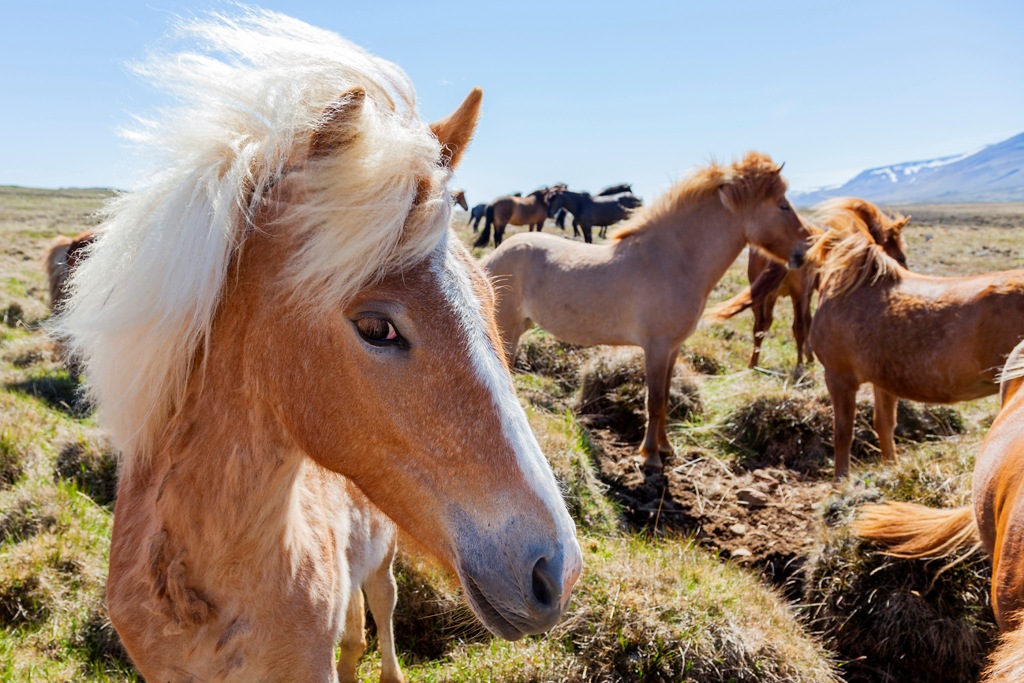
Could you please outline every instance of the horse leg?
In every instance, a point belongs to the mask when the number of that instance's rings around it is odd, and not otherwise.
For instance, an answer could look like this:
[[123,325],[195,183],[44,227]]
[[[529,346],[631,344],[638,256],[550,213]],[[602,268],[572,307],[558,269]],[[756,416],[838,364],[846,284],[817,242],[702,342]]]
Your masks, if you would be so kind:
[[394,555],[394,549],[391,554],[367,580],[364,586],[367,602],[376,624],[381,658],[381,683],[403,683],[404,679],[397,657],[394,643],[392,619],[397,600],[397,591],[392,566]]
[[592,226],[588,223],[581,224],[581,229],[583,233],[584,239],[586,243],[593,243],[592,234]]
[[894,463],[898,460],[895,449],[894,434],[896,423],[897,397],[874,384],[874,427],[879,439],[881,452],[883,461]]
[[769,295],[762,301],[755,304],[752,308],[754,317],[753,348],[748,365],[749,369],[757,366],[763,341],[773,322],[773,317],[775,301],[775,295]]
[[658,446],[659,454],[674,455],[674,450],[667,435],[667,408],[668,400],[670,395],[674,370],[678,357],[680,347],[676,346],[671,352],[667,363],[665,385],[666,398],[665,399],[666,409],[663,415],[658,435]]
[[833,406],[833,431],[835,470],[834,479],[839,480],[846,478],[849,474],[850,458],[856,412],[856,393],[858,384],[847,376],[825,370],[825,380]]
[[351,592],[343,630],[340,643],[340,650],[337,671],[340,683],[358,683],[357,669],[358,662],[366,648],[365,631],[365,611],[362,592],[360,586],[354,586]]
[[645,457],[644,468],[658,470],[664,468],[660,454],[660,442],[664,439],[667,443],[667,437],[663,437],[665,416],[667,408],[668,388],[667,381],[672,363],[671,358],[671,344],[655,343],[644,347],[646,380],[648,385],[647,402],[648,418],[645,435],[641,450]]
[[503,234],[505,229],[504,225],[499,226],[495,223],[494,231],[495,247],[500,246],[503,240]]
[[543,225],[544,225],[543,221],[540,223],[536,224],[536,231],[538,232],[542,232]]
[[793,331],[797,346],[798,360],[798,366],[802,365],[805,358],[808,365],[814,362],[813,354],[810,348],[808,338],[812,317],[810,307],[810,288],[802,287],[798,296],[794,294],[792,298],[794,306],[794,314]]

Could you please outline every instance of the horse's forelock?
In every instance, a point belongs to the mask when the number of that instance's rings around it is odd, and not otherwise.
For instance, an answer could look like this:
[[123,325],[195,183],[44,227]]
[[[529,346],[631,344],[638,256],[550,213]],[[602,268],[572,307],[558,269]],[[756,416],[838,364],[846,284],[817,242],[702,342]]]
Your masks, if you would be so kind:
[[[336,35],[273,12],[243,9],[239,18],[219,16],[185,25],[181,35],[191,42],[185,51],[154,55],[134,70],[177,97],[181,106],[164,110],[132,138],[147,144],[159,163],[136,191],[116,198],[108,206],[102,237],[72,277],[72,297],[56,332],[72,341],[73,353],[84,361],[91,395],[117,445],[125,452],[127,468],[147,454],[184,392],[197,351],[207,342],[228,269],[254,208],[287,183],[300,184],[302,201],[279,212],[306,246],[295,258],[291,284],[328,284],[322,295],[307,287],[305,296],[339,300],[382,271],[426,256],[444,233],[451,208],[444,193],[449,172],[439,165],[439,144],[415,112],[415,95],[407,76],[395,65],[372,56]],[[340,152],[304,165],[306,146],[331,103],[354,87],[366,92],[366,104],[353,139],[345,138]]]

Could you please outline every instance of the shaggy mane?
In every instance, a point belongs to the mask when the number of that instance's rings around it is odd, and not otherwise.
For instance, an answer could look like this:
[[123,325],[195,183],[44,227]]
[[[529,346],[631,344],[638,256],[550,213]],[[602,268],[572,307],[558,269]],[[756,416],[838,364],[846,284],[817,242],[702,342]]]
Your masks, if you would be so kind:
[[814,208],[815,220],[830,229],[845,231],[859,231],[869,235],[875,243],[882,245],[894,239],[899,239],[903,227],[909,222],[909,218],[897,213],[887,214],[874,204],[859,198],[842,197],[826,201]]
[[856,230],[848,231],[833,229],[814,237],[814,244],[807,252],[806,259],[817,267],[821,280],[821,297],[840,297],[863,286],[882,282],[897,282],[903,279],[900,265],[885,253],[881,246],[875,243],[868,233]]
[[[451,210],[446,194],[449,171],[440,165],[440,144],[416,113],[414,89],[405,74],[394,64],[372,56],[335,34],[276,13],[242,7],[238,16],[214,15],[180,25],[177,37],[186,44],[181,51],[154,54],[132,69],[172,96],[176,104],[128,134],[158,161],[134,191],[115,199],[106,207],[101,235],[71,279],[67,312],[56,322],[55,333],[67,339],[84,365],[89,394],[123,456],[124,472],[146,459],[167,420],[177,411],[199,349],[206,343],[232,258],[238,251],[251,220],[279,180],[287,176],[298,200],[280,210],[282,228],[296,232],[304,246],[287,266],[295,303],[309,308],[311,314],[337,306],[368,281],[427,256],[446,234]],[[352,103],[340,96],[355,89],[365,90],[365,100],[351,123],[354,135],[330,158],[307,159],[307,150],[327,111]]]
[[698,169],[672,187],[649,206],[639,209],[619,228],[611,233],[611,241],[619,241],[654,224],[691,204],[704,200],[726,187],[730,188],[730,201],[732,210],[738,210],[764,198],[783,196],[786,191],[786,184],[780,173],[781,167],[775,164],[769,156],[758,152],[749,152],[744,158],[729,165],[721,165],[715,162]]

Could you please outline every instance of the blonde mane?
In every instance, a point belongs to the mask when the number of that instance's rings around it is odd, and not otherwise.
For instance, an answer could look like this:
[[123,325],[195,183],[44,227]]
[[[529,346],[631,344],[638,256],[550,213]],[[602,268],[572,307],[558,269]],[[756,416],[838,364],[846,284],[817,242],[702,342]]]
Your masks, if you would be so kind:
[[[158,162],[135,190],[109,203],[101,235],[71,279],[68,308],[55,325],[55,334],[67,339],[85,367],[89,394],[122,454],[124,468],[146,459],[167,420],[178,408],[199,350],[207,341],[231,261],[240,248],[251,220],[277,182],[286,177],[296,199],[278,211],[281,225],[299,236],[303,246],[287,266],[296,305],[306,306],[313,315],[326,308],[334,309],[367,282],[433,251],[446,233],[451,211],[446,195],[449,172],[440,165],[440,144],[416,113],[412,84],[398,67],[365,52],[335,34],[273,12],[243,8],[237,18],[220,15],[181,24],[178,38],[187,43],[183,51],[153,55],[133,70],[173,96],[176,105],[128,134]],[[335,155],[307,160],[306,152],[328,109],[347,106],[341,93],[363,90],[366,98],[352,122],[353,134]]]
[[619,241],[683,209],[688,205],[701,201],[719,192],[723,192],[723,201],[729,209],[735,211],[767,197],[783,196],[786,191],[786,184],[780,173],[781,167],[775,164],[768,155],[756,152],[748,152],[744,158],[729,165],[722,165],[715,162],[698,169],[676,184],[649,206],[639,210],[609,237],[614,241]]
[[1011,352],[999,376],[1000,383],[1019,378],[1024,377],[1024,342],[1020,342]]
[[866,285],[871,285],[881,281],[888,282],[898,282],[903,278],[899,264],[885,253],[881,246],[875,243],[867,232],[852,230],[830,229],[814,237],[814,243],[806,255],[806,260],[816,266],[821,279],[821,297],[826,298],[840,297]]

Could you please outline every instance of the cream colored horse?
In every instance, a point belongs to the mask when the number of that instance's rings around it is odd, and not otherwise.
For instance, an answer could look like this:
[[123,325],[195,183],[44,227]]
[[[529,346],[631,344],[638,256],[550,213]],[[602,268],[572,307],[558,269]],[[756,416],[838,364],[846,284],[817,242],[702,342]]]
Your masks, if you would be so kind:
[[644,349],[648,394],[648,425],[642,448],[648,468],[661,468],[661,453],[671,453],[665,422],[669,383],[681,344],[694,331],[713,287],[747,244],[753,244],[779,259],[799,264],[806,246],[807,231],[785,196],[786,185],[779,168],[765,155],[754,153],[729,166],[712,164],[677,184],[663,197],[631,218],[606,245],[583,244],[544,234],[519,234],[509,239],[486,259],[483,265],[498,288],[498,322],[509,362],[513,362],[519,338],[534,322],[564,341],[579,344],[639,345]]
[[[494,329],[492,288],[452,231],[448,181],[475,129],[482,94],[476,89],[454,114],[429,126],[418,118],[411,85],[402,72],[331,33],[275,13],[244,9],[241,16],[194,22],[181,28],[201,52],[155,55],[142,71],[185,100],[145,129],[159,156],[154,173],[137,190],[116,199],[87,259],[74,270],[61,328],[86,368],[90,394],[122,455],[106,599],[112,621],[142,675],[149,681],[337,681],[339,668],[348,678],[362,638],[357,592],[362,583],[372,604],[394,546],[393,533],[354,489],[457,574],[471,608],[490,631],[509,640],[551,629],[564,611],[582,564],[573,524],[519,402]],[[344,662],[334,662],[334,645],[343,642]]]

